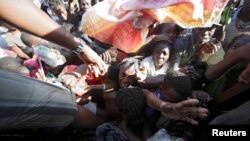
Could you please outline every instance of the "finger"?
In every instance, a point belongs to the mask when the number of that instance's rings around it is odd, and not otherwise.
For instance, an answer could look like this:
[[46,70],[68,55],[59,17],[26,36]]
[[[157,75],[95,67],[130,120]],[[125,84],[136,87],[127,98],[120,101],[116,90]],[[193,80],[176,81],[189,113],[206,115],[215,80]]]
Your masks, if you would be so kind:
[[198,125],[198,122],[197,121],[193,119],[188,117],[185,117],[180,120],[185,121],[193,125]]
[[100,56],[102,59],[103,61],[104,59],[104,55],[102,54],[100,54]]
[[70,88],[74,86],[75,84],[76,86],[77,80],[75,79],[68,79],[65,81],[65,85]]
[[200,117],[201,115],[201,118],[203,114],[204,115],[206,116],[208,112],[208,110],[204,108],[194,107],[187,107],[182,109],[181,108],[180,113],[187,115],[199,116]]
[[111,59],[111,55],[108,51],[107,53],[108,59],[108,63],[107,61],[108,64],[111,63],[112,57]]
[[38,80],[42,80],[42,78],[39,72],[36,72],[36,76]]
[[102,73],[100,71],[96,66],[92,66],[94,75],[96,76],[94,77],[100,77],[98,76]]
[[107,63],[108,63],[108,57],[105,51],[104,56],[104,62]]
[[77,98],[76,101],[78,104],[82,105],[86,104],[91,101],[92,97],[90,95],[87,99],[85,98]]
[[187,99],[189,100],[185,100],[178,103],[176,103],[177,108],[183,107],[187,107],[196,106],[198,103],[199,105],[199,100],[195,99]]
[[104,64],[106,63],[101,60],[97,62],[97,66],[99,69],[101,73],[99,74],[103,75],[107,72],[107,68],[108,68],[106,64]]

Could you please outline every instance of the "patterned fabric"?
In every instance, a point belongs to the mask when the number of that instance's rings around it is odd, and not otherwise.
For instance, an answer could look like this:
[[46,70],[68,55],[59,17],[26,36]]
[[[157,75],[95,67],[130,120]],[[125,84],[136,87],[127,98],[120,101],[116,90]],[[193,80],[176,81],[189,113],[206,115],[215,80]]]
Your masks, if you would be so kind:
[[140,49],[144,42],[146,38],[148,31],[147,27],[153,23],[156,20],[160,22],[174,22],[178,24],[183,27],[207,27],[218,21],[217,20],[228,1],[228,0],[146,0],[114,0],[112,1],[103,1],[90,8],[83,16],[81,24],[83,31],[90,36],[95,38],[105,43],[110,44],[127,53],[135,53]]

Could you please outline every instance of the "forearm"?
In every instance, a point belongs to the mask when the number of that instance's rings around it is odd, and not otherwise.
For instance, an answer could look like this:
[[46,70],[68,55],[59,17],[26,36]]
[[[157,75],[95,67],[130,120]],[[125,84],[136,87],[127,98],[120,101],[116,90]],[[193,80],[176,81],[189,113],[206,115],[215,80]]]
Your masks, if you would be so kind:
[[144,91],[146,98],[147,105],[152,108],[159,111],[162,111],[162,107],[165,103],[165,105],[170,105],[172,104],[164,101],[163,101],[157,97],[151,92],[147,90],[144,90]]
[[205,75],[208,80],[214,80],[221,76],[222,75],[234,65],[238,62],[237,57],[235,56],[231,56],[233,57],[229,57],[223,58],[225,59],[216,64],[212,66],[206,71]]
[[39,9],[29,0],[1,0],[0,3],[0,19],[1,19],[19,28],[43,38],[55,43],[56,43],[65,47],[71,49],[76,47],[78,43],[75,40],[73,36],[64,29],[61,27],[43,12]]
[[163,81],[165,76],[166,75],[159,75],[157,76],[147,77],[143,83],[139,83],[139,86],[143,88],[150,89],[155,89],[159,88],[159,87]]

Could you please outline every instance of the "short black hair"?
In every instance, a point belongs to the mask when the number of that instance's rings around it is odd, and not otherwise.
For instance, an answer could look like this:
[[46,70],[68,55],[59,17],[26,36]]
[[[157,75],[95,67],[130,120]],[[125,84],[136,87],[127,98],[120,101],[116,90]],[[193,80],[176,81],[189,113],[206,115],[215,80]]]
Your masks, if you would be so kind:
[[178,99],[182,99],[181,100],[185,99],[189,96],[191,96],[192,92],[192,83],[189,77],[190,76],[188,76],[181,72],[172,70],[169,70],[166,75],[162,84],[163,87],[166,86],[174,88],[174,89],[178,94]]
[[65,8],[64,2],[63,4],[63,0],[49,0],[48,3],[49,7],[52,9],[58,9],[59,6],[64,6]]
[[155,49],[159,47],[163,47],[162,46],[169,48],[170,52],[171,51],[173,44],[167,41],[163,40],[161,41],[159,41],[155,42],[154,46],[155,46],[154,50]]
[[14,58],[12,57],[7,56],[7,57],[0,58],[0,70],[3,70],[12,72],[24,75],[26,76],[29,75],[29,71],[27,67],[26,67],[21,63]]
[[119,111],[124,114],[131,118],[138,118],[143,117],[146,106],[146,98],[144,93],[142,89],[140,88],[134,87],[136,88],[124,88],[119,90],[116,95],[116,103]]

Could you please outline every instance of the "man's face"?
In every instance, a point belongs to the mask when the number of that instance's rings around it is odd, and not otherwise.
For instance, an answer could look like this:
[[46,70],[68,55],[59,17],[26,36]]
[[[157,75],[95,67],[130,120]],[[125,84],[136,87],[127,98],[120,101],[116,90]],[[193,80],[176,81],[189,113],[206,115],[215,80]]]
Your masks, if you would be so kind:
[[67,12],[65,7],[61,6],[56,9],[53,9],[54,13],[61,19],[64,21],[67,21]]
[[200,45],[205,43],[209,41],[210,41],[210,40],[212,37],[214,33],[216,28],[212,26],[213,27],[201,28],[195,28],[193,31],[195,42],[196,44]]
[[[154,51],[153,52],[153,58],[154,64],[156,68],[160,68],[166,63],[169,58],[169,52],[170,54],[169,49],[168,47],[158,47],[160,46],[156,47]],[[163,46],[162,44],[161,46]]]
[[89,8],[91,7],[91,1],[89,0],[81,0],[80,6],[83,11],[85,11]]

